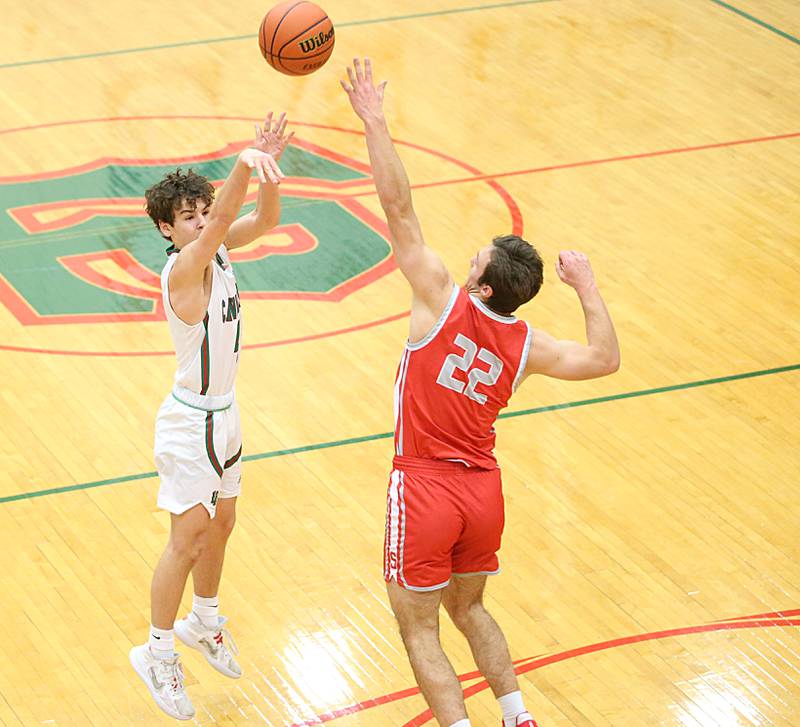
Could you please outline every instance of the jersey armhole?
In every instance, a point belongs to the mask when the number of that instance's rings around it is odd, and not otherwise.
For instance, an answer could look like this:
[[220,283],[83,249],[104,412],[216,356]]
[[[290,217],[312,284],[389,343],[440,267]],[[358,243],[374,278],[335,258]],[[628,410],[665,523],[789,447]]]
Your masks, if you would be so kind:
[[431,342],[443,327],[453,308],[457,300],[460,289],[454,281],[452,291],[449,299],[437,322],[434,325],[420,341],[413,343],[407,340],[406,344],[406,348],[411,351],[419,350]]
[[179,316],[172,305],[170,296],[169,285],[169,277],[175,264],[173,263],[167,272],[166,279],[162,281],[163,288],[163,300],[166,308],[168,308],[174,318],[181,326],[187,330],[192,330],[203,324],[202,320],[194,324],[188,324]]
[[230,251],[227,246],[228,239],[227,237],[220,246],[216,254],[220,257],[225,265],[230,266],[232,263],[230,257]]
[[524,321],[527,329],[526,337],[517,372],[512,389],[512,393],[516,391],[521,382],[526,368],[532,342],[533,330],[530,324]]

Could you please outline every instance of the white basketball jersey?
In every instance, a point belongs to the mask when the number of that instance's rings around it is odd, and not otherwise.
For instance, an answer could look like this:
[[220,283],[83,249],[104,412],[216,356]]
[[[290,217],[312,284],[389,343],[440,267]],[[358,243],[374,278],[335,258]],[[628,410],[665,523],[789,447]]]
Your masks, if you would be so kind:
[[168,260],[161,274],[161,283],[164,308],[177,356],[177,369],[175,377],[175,385],[201,395],[216,396],[232,393],[238,366],[241,343],[241,313],[238,289],[228,253],[223,244],[211,262],[212,272],[212,286],[207,310],[204,320],[194,325],[185,324],[173,310],[169,299],[168,276],[178,257],[177,250],[168,249]]

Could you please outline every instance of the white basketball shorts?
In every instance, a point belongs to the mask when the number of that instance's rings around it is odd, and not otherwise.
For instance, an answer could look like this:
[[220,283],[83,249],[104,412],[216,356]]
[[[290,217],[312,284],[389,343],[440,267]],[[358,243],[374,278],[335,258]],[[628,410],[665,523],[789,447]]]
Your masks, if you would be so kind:
[[156,468],[161,479],[157,503],[159,507],[175,514],[180,514],[201,503],[212,519],[215,515],[218,498],[238,497],[241,490],[241,463],[242,441],[239,413],[236,400],[225,410],[205,411],[180,402],[170,393],[160,408],[156,419],[154,452]]

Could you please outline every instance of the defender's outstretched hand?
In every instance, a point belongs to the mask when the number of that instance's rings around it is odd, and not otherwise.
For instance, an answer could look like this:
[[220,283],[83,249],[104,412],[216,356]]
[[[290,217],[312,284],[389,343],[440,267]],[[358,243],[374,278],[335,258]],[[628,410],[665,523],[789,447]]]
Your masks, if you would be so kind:
[[245,165],[251,169],[255,169],[261,182],[266,183],[268,179],[273,185],[278,185],[284,177],[274,157],[270,154],[254,148],[247,148],[240,153],[239,158]]
[[383,81],[376,87],[373,81],[371,60],[365,57],[363,71],[360,59],[356,58],[353,62],[353,68],[347,66],[347,74],[350,82],[349,86],[345,81],[339,81],[347,94],[352,107],[360,119],[365,122],[372,119],[379,119],[383,117],[383,104],[384,92],[387,81]]
[[288,122],[285,112],[281,113],[280,117],[273,123],[273,112],[269,111],[265,119],[263,129],[259,124],[255,124],[255,139],[254,148],[271,155],[275,161],[279,160],[284,150],[288,145],[294,135],[294,130],[286,135],[286,127]]
[[584,254],[580,252],[572,250],[564,250],[559,253],[559,257],[556,263],[556,271],[560,279],[565,283],[569,285],[579,292],[593,285],[595,281],[593,272],[588,257]]

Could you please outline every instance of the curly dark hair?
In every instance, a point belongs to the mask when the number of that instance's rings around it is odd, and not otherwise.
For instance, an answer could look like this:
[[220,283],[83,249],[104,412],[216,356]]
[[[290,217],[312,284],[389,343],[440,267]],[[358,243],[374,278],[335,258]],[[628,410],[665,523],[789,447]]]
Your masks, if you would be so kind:
[[[200,199],[209,206],[213,201],[215,192],[213,185],[203,176],[196,173],[190,168],[185,174],[179,167],[175,172],[169,173],[159,182],[145,191],[146,211],[160,232],[159,223],[164,222],[173,225],[176,212],[184,201],[194,208]],[[165,239],[169,238],[162,233]]]
[[521,305],[529,301],[538,293],[543,281],[543,263],[539,254],[531,244],[516,235],[506,235],[494,237],[490,260],[478,282],[492,287],[493,293],[491,297],[486,303],[492,310],[502,315],[510,315]]

